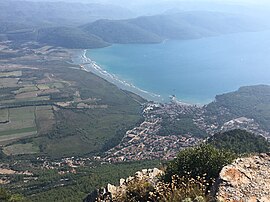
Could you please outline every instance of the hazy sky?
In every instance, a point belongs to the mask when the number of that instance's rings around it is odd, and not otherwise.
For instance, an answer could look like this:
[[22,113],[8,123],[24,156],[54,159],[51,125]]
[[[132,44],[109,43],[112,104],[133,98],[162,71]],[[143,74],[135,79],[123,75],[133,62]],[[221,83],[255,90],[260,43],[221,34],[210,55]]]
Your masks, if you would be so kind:
[[130,10],[134,13],[138,15],[151,15],[165,12],[169,10],[173,9],[181,11],[200,10],[216,11],[238,13],[256,14],[264,13],[270,13],[270,0],[26,0],[29,1],[46,1],[57,2],[61,1],[68,2],[74,2],[91,3],[112,4],[120,6],[126,8]]
[[59,1],[72,2],[81,2],[88,3],[97,2],[104,3],[104,2],[112,4],[122,2],[120,3],[133,4],[137,3],[144,4],[142,3],[147,4],[150,2],[154,3],[161,2],[202,2],[209,2],[218,3],[216,2],[223,3],[231,3],[238,4],[240,3],[244,5],[245,4],[259,4],[257,5],[269,4],[269,0],[131,0],[133,1],[129,0],[26,0],[29,1],[50,1],[55,2]]

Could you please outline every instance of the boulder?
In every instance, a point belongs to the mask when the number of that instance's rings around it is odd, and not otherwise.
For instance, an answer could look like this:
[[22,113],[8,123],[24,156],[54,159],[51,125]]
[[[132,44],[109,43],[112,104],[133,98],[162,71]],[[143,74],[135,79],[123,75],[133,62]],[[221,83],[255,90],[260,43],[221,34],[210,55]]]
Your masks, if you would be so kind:
[[260,155],[238,159],[230,165],[224,167],[220,173],[219,178],[215,187],[216,191],[216,196],[219,201],[232,202],[270,202],[270,154],[260,154]]

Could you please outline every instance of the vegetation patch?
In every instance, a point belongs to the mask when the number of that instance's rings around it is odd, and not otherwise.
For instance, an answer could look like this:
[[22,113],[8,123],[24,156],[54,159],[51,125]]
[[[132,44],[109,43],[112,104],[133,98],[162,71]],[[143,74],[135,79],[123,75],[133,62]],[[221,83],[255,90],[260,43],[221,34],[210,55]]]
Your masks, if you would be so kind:
[[5,147],[4,147],[3,151],[6,155],[10,156],[11,155],[30,154],[34,154],[39,152],[39,148],[36,146],[30,143],[26,143],[28,144],[16,144]]
[[7,140],[9,135],[11,135],[10,138],[13,139],[17,134],[19,139],[20,138],[22,133],[23,134],[33,134],[37,132],[35,121],[35,107],[24,107],[20,108],[10,108],[9,111],[9,123],[5,124],[2,124],[0,128],[0,141],[5,141]]
[[8,109],[1,109],[0,112],[0,128],[2,123],[3,124],[8,123],[9,119],[9,113]]
[[4,131],[0,132],[0,137],[3,136],[11,135],[16,134],[27,133],[32,132],[36,132],[36,128],[34,127],[28,127],[30,128],[25,128],[12,130]]
[[[252,86],[242,87],[237,91],[216,96],[216,101],[211,103],[206,107],[208,116],[212,116],[216,115],[217,119],[220,123],[229,121],[234,118],[245,117],[253,119],[258,123],[259,123],[262,128],[267,131],[270,131],[270,124],[269,126],[270,118],[270,86],[266,85],[258,85],[256,86]],[[220,109],[226,108],[229,113],[223,114],[225,113],[220,113]]]
[[47,85],[45,84],[44,84],[39,84],[38,83],[37,88],[41,90],[46,90],[51,88]]
[[17,94],[29,92],[37,91],[38,90],[36,86],[34,85],[28,85],[30,86],[25,86],[14,92]]
[[0,88],[6,88],[17,87],[18,85],[19,78],[1,78],[0,81]]
[[25,138],[35,135],[37,132],[38,131],[34,131],[30,132],[18,133],[13,133],[8,135],[4,135],[0,136],[0,143],[3,144],[10,143],[12,141]]
[[27,92],[18,94],[14,97],[17,99],[33,98],[37,97],[37,92],[35,91],[33,92]]
[[10,72],[0,72],[0,78],[11,77],[21,77],[22,75],[22,71],[12,71]]
[[57,82],[53,83],[49,83],[48,86],[49,88],[54,89],[54,88],[59,89],[64,88],[64,84],[60,82]]
[[218,133],[208,139],[208,143],[211,144],[220,149],[226,149],[238,154],[251,153],[266,153],[270,151],[270,144],[264,137],[250,133],[244,130],[234,130],[222,133]]
[[54,114],[52,106],[39,106],[37,107],[36,108],[36,122],[39,134],[45,134],[52,130],[55,123]]

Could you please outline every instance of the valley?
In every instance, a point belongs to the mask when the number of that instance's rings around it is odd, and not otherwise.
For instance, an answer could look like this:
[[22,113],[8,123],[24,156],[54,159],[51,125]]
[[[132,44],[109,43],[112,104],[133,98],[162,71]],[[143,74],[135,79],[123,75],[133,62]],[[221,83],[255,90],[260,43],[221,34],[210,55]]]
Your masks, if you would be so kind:
[[[140,103],[145,101],[141,98],[123,91],[90,73],[84,76],[84,72],[80,71],[78,65],[69,63],[71,52],[67,50],[48,46],[35,48],[31,49],[27,44],[27,53],[23,48],[14,50],[9,48],[9,44],[2,44],[2,55],[9,54],[9,60],[2,59],[0,68],[1,72],[1,106],[0,113],[1,117],[0,140],[4,152],[9,155],[15,154],[19,154],[16,149],[22,151],[25,145],[20,143],[25,140],[28,147],[27,153],[45,153],[53,157],[62,155],[68,151],[68,155],[75,154],[83,154],[101,151],[104,146],[105,142],[112,138],[120,138],[122,137],[120,124],[123,128],[129,128],[135,124],[140,120]],[[55,140],[65,143],[55,147]],[[80,126],[76,127],[77,119],[81,120]],[[87,117],[97,117],[93,122]],[[105,123],[108,128],[98,128]],[[114,92],[113,96],[108,97],[108,92]],[[117,110],[121,105],[122,111]],[[80,137],[73,135],[80,133]],[[77,147],[82,146],[79,152]],[[101,135],[106,131],[106,136]],[[85,76],[86,80],[80,80]],[[95,123],[95,127],[90,125]],[[75,146],[72,142],[76,142]]]
[[[180,103],[173,99],[168,103],[162,103],[150,102],[132,93],[120,89],[114,85],[91,73],[83,70],[81,65],[72,63],[71,58],[77,54],[75,50],[46,46],[34,42],[21,44],[15,48],[13,42],[5,42],[0,44],[1,58],[0,74],[1,80],[0,125],[1,162],[0,169],[1,184],[6,188],[16,193],[22,193],[31,201],[65,201],[83,199],[92,190],[109,182],[117,182],[119,177],[126,177],[138,170],[148,167],[158,166],[174,158],[180,150],[198,145],[211,135],[222,131],[241,129],[269,138],[269,132],[267,122],[270,114],[260,110],[262,106],[269,107],[269,86],[258,86],[244,87],[233,93],[217,96],[216,101],[204,106],[188,105]],[[240,111],[238,105],[243,105]],[[57,195],[61,196],[58,200]]]
[[[269,54],[269,13],[266,8],[251,5],[244,7],[224,2],[214,3],[208,2],[147,1],[139,0],[127,3],[121,0],[112,1],[102,0],[64,0],[60,2],[41,0],[0,0],[0,201],[17,202],[63,202],[94,201],[99,197],[103,199],[116,197],[115,202],[130,201],[213,201],[208,194],[219,180],[220,171],[239,157],[250,164],[242,163],[238,165],[252,172],[257,158],[261,159],[259,163],[264,166],[262,171],[256,171],[256,178],[268,181],[268,164],[264,163],[270,156],[266,153],[270,151],[270,117]],[[241,187],[241,192],[248,191],[262,198],[261,188],[251,191],[254,184],[251,175],[249,185]],[[259,187],[264,185],[257,180],[255,184]],[[227,193],[235,194],[238,190],[231,190]],[[227,188],[227,183],[220,183],[223,188]]]

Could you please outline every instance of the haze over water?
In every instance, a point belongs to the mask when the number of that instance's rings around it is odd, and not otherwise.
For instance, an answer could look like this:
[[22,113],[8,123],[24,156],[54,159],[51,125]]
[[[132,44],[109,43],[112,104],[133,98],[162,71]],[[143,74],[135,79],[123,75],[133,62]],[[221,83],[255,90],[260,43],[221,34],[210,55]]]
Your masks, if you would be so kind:
[[132,84],[142,89],[162,96],[166,101],[170,95],[175,95],[179,100],[190,103],[203,104],[208,103],[214,100],[215,95],[237,90],[240,86],[260,84],[270,84],[270,31],[264,32],[242,33],[193,40],[177,41],[167,41],[161,44],[131,45],[115,45],[105,48],[92,50],[88,50],[87,56],[97,62],[103,69]]

